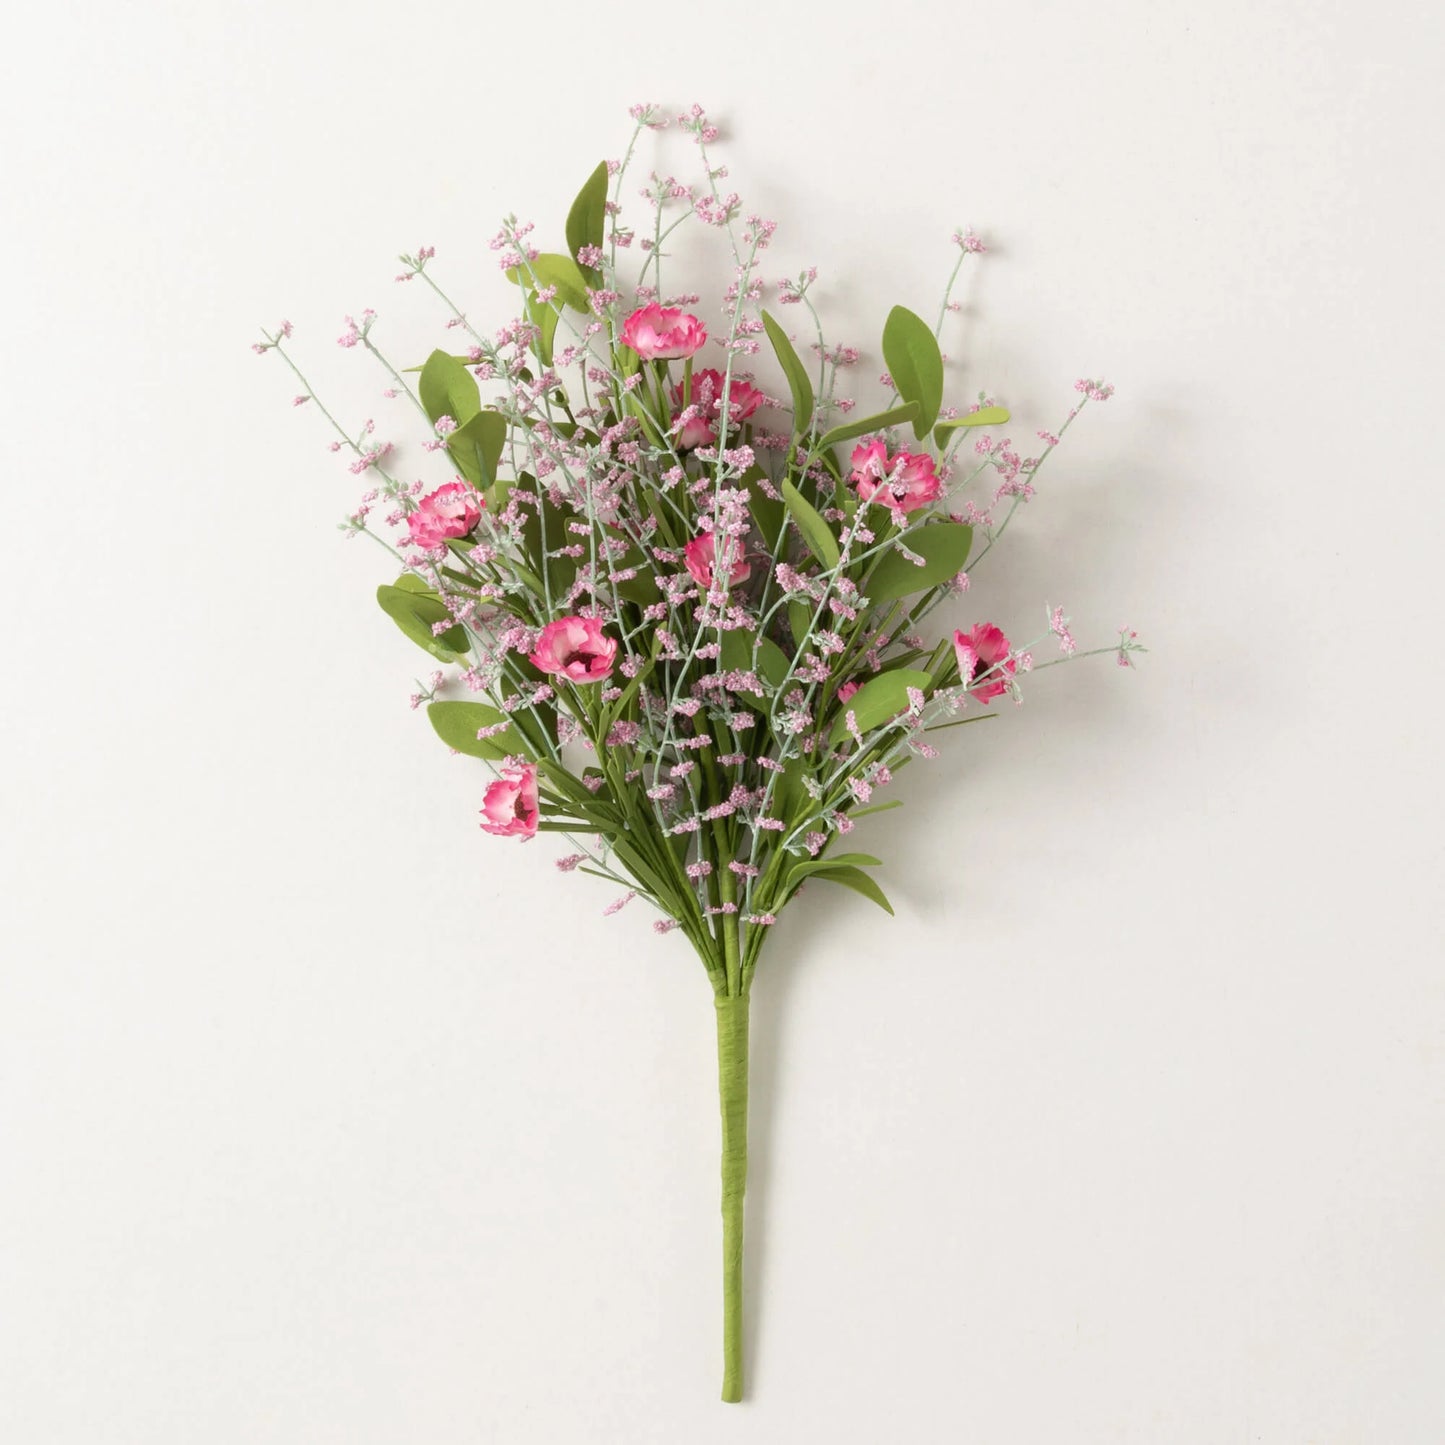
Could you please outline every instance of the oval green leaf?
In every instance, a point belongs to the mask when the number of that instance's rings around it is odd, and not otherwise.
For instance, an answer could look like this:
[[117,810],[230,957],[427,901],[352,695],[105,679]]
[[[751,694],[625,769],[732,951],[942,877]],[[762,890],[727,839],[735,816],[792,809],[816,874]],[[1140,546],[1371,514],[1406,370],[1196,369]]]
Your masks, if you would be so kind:
[[761,314],[766,332],[781,365],[789,386],[794,416],[794,429],[797,436],[806,433],[811,425],[815,400],[807,370],[782,327],[764,310]]
[[497,411],[483,410],[478,412],[447,438],[447,449],[459,472],[476,486],[491,486],[496,479],[497,466],[505,446],[508,430],[506,419]]
[[871,867],[881,866],[881,860],[871,855],[848,852],[816,859],[803,860],[794,865],[790,871],[790,879],[796,878],[828,868],[846,866],[856,866]]
[[740,479],[748,492],[749,509],[761,535],[764,547],[770,553],[774,548],[785,521],[786,509],[781,501],[768,496],[761,488],[760,482],[769,482],[767,474],[762,468],[754,466]]
[[936,338],[927,323],[907,308],[895,306],[889,314],[883,331],[882,346],[886,365],[902,399],[918,403],[919,413],[914,423],[915,436],[920,439],[927,435],[937,416],[942,403],[943,385],[943,362]]
[[448,416],[460,427],[480,410],[480,395],[476,380],[466,365],[450,354],[435,349],[421,369],[418,386],[420,402],[433,424],[442,416]]
[[830,430],[818,441],[818,450],[823,451],[841,442],[910,422],[915,422],[919,414],[918,403],[911,402],[887,412],[848,422]]
[[885,893],[872,877],[857,868],[846,866],[818,868],[810,875],[811,879],[836,883],[846,887],[870,900],[890,915],[894,915],[894,910]]
[[[580,250],[586,245],[601,248],[604,239],[608,182],[608,169],[605,161],[599,163],[575,199],[566,219],[565,232],[569,251],[575,262]],[[601,273],[594,268],[580,268],[594,284],[600,285]]]
[[838,565],[840,558],[838,543],[825,519],[802,495],[790,481],[784,479],[779,488],[789,512],[799,528],[811,552],[830,571]]
[[[558,289],[555,301],[559,301],[579,311],[586,312],[590,309],[587,281],[579,265],[570,257],[554,253],[543,253],[528,263],[528,268],[520,273],[521,279],[532,291],[539,287],[554,286]],[[514,282],[519,279],[519,268],[512,268],[505,274]]]
[[377,590],[377,602],[407,637],[443,662],[453,662],[465,655],[469,648],[467,633],[462,626],[454,624],[439,635],[433,633],[433,624],[452,620],[445,606],[433,592],[415,590],[402,579],[397,586],[380,586]]
[[909,703],[907,694],[910,687],[926,692],[932,687],[933,679],[929,673],[905,668],[879,674],[865,682],[846,704],[839,705],[839,715],[830,733],[830,744],[836,744],[849,735],[845,717],[851,710],[861,733],[865,734],[881,726],[905,711]]
[[773,687],[779,686],[787,674],[789,665],[786,656],[776,644],[766,637],[758,640],[755,633],[747,629],[731,629],[723,633],[721,646],[720,663],[724,669],[740,671],[755,671],[758,676]]
[[506,715],[496,708],[480,703],[443,701],[431,703],[427,709],[428,718],[437,734],[448,746],[463,754],[492,761],[526,751],[521,739],[510,725],[505,730],[485,739],[477,738],[479,730],[509,721]]
[[965,569],[972,542],[972,528],[964,523],[942,522],[926,525],[906,534],[900,540],[909,550],[924,558],[923,565],[917,565],[899,551],[888,551],[879,561],[863,588],[872,605],[879,606],[937,586]]
[[802,646],[808,635],[815,609],[813,603],[795,599],[787,603],[786,610],[795,651],[801,651]]
[[903,800],[895,799],[883,803],[873,804],[860,809],[851,810],[849,816],[855,820],[866,816],[891,810],[903,806]]
[[935,444],[943,445],[949,432],[961,428],[984,427],[1002,425],[1008,422],[1010,415],[1007,409],[999,406],[983,407],[959,417],[951,418],[939,422],[934,429]]
[[550,367],[553,363],[555,334],[561,313],[555,305],[538,301],[535,291],[526,296],[525,311],[527,320],[537,328],[537,335],[531,347],[543,367]]

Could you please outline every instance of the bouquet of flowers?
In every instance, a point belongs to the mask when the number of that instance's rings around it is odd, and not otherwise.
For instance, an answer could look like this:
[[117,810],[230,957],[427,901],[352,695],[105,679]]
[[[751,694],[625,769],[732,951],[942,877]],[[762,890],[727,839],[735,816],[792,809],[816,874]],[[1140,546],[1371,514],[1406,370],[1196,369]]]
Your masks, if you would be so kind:
[[[484,765],[474,786],[485,833],[523,841],[548,832],[566,841],[557,868],[592,873],[622,889],[605,914],[642,898],[696,950],[714,995],[722,1134],[724,1401],[741,1399],[743,1206],[747,1164],[749,994],[773,924],[806,885],[846,887],[893,912],[853,834],[868,815],[900,805],[879,796],[902,767],[938,756],[934,734],[989,717],[996,699],[1017,698],[1042,640],[1080,658],[1062,608],[1047,609],[1041,637],[1019,647],[991,620],[928,640],[924,625],[940,605],[964,596],[1078,411],[1113,389],[1086,379],[1068,416],[1029,458],[1000,433],[1010,414],[985,394],[963,407],[945,406],[941,335],[961,265],[985,247],[969,230],[953,235],[959,252],[934,324],[897,305],[882,333],[887,409],[861,417],[841,389],[860,352],[826,340],[813,299],[816,270],[770,283],[763,266],[775,223],[747,211],[710,152],[719,132],[698,106],[677,118],[700,152],[697,182],[650,175],[645,226],[625,222],[621,202],[638,137],[667,123],[655,106],[638,106],[625,158],[597,165],[567,214],[561,249],[541,251],[529,225],[508,217],[490,245],[517,292],[517,315],[493,333],[476,329],[435,281],[430,247],[404,257],[399,282],[420,281],[447,312],[451,343],[404,371],[378,349],[374,312],[348,319],[340,345],[365,351],[387,372],[387,394],[416,410],[433,476],[406,480],[394,444],[337,422],[296,367],[285,322],[254,348],[280,357],[336,432],[331,445],[369,485],[343,529],[381,544],[398,569],[376,600],[400,630],[441,665],[413,696],[444,743]],[[727,280],[704,321],[698,295],[669,293],[663,275],[669,237],[687,221],[714,229],[728,253]],[[1127,628],[1101,652],[1128,666],[1139,643]],[[807,318],[803,344],[763,302],[771,284],[778,313]]]

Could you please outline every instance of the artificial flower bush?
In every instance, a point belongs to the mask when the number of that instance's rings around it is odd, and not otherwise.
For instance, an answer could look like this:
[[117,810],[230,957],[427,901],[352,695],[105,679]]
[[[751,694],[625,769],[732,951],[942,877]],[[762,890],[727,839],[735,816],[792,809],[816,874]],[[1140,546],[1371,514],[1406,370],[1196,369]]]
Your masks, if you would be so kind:
[[[881,336],[889,404],[864,417],[840,391],[860,353],[826,341],[812,298],[816,271],[770,283],[763,264],[775,224],[746,211],[709,152],[718,132],[697,107],[678,119],[699,147],[700,181],[649,177],[645,228],[623,219],[631,156],[641,133],[664,123],[654,107],[638,107],[626,160],[598,165],[570,210],[558,250],[541,250],[530,226],[508,218],[491,245],[517,292],[519,314],[496,331],[478,331],[435,282],[430,248],[403,258],[402,282],[421,281],[446,311],[450,342],[406,373],[377,348],[373,312],[348,322],[341,346],[366,350],[388,373],[388,394],[420,417],[429,476],[408,480],[394,445],[333,422],[336,449],[370,485],[344,528],[380,543],[399,569],[377,600],[403,633],[443,665],[416,695],[444,743],[484,765],[470,787],[487,834],[524,841],[547,832],[566,840],[557,867],[606,878],[623,890],[605,912],[642,898],[695,949],[715,996],[723,1138],[724,1400],[742,1396],[741,1297],[749,994],[773,924],[804,887],[844,887],[892,910],[854,836],[902,767],[937,754],[934,733],[983,718],[1035,668],[1030,648],[1051,637],[1066,657],[1077,654],[1062,609],[1052,609],[1042,638],[1018,647],[992,619],[926,638],[935,610],[962,600],[1077,412],[1112,389],[1087,380],[1065,422],[1026,458],[1000,432],[1010,415],[989,397],[945,407],[941,334],[960,264],[984,248],[971,232],[955,234],[959,254],[935,323],[895,306]],[[689,220],[716,230],[728,255],[725,284],[711,301],[667,291],[666,240]],[[292,360],[287,323],[256,346],[291,364],[303,388],[296,403],[319,402]],[[763,303],[771,288],[779,313],[807,318],[801,343]],[[1138,644],[1127,629],[1103,651],[1127,665]]]

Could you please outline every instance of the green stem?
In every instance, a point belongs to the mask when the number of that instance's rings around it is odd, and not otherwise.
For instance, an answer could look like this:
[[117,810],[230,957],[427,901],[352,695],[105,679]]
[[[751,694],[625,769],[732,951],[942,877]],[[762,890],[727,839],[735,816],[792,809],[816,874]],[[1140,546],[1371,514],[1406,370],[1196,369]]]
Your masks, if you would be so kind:
[[748,1052],[749,997],[745,994],[716,996],[720,1104],[722,1124],[723,1297],[724,1312],[724,1373],[721,1398],[726,1402],[740,1402],[743,1389],[743,1330],[742,1311],[743,1221],[747,1163]]

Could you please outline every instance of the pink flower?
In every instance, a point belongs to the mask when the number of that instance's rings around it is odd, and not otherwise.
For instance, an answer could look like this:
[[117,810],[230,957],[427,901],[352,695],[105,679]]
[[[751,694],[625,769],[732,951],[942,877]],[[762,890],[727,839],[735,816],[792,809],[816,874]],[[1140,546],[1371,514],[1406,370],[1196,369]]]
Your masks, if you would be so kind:
[[677,448],[681,450],[689,450],[715,441],[716,435],[714,425],[695,405],[690,415],[684,420],[681,412],[674,414],[672,429]]
[[480,521],[483,500],[462,482],[446,483],[421,499],[416,510],[406,518],[413,542],[429,550],[441,546],[446,539],[465,537]]
[[[716,539],[713,533],[706,531],[685,545],[683,550],[686,569],[699,586],[711,590],[716,560]],[[751,569],[740,539],[733,539],[730,543],[732,560],[729,567],[729,585],[737,585],[748,578]]]
[[975,678],[987,675],[987,679],[968,689],[971,695],[985,703],[1009,691],[1007,679],[1015,674],[1017,663],[1010,655],[1011,646],[1005,634],[995,624],[983,623],[976,625],[970,632],[954,631],[954,643],[961,677],[966,685]]
[[[672,401],[679,410],[674,416],[674,427],[679,448],[688,449],[717,440],[716,418],[720,410],[725,381],[724,374],[715,369],[707,368],[693,373],[690,386],[690,403],[697,411],[678,427],[678,419],[684,409],[684,389],[680,382],[672,387]],[[730,425],[735,425],[751,417],[763,402],[765,394],[750,383],[734,377],[727,385]]]
[[543,629],[529,660],[541,671],[562,676],[575,683],[598,682],[612,673],[618,645],[615,640],[606,636],[600,621],[596,618],[572,616],[550,622]]
[[664,307],[654,302],[638,309],[628,316],[622,327],[622,342],[645,360],[686,358],[696,354],[707,340],[707,332],[702,322],[695,316],[673,307]]
[[886,506],[898,516],[913,512],[937,499],[942,492],[932,456],[900,451],[889,456],[883,440],[875,439],[855,447],[851,457],[853,469],[850,480],[855,485],[862,500]]
[[846,704],[858,692],[860,684],[851,680],[842,684],[837,690],[837,701]]
[[493,835],[529,838],[537,833],[539,815],[537,769],[533,764],[505,765],[499,771],[499,777],[487,788],[481,811],[484,820],[480,825],[483,830]]

